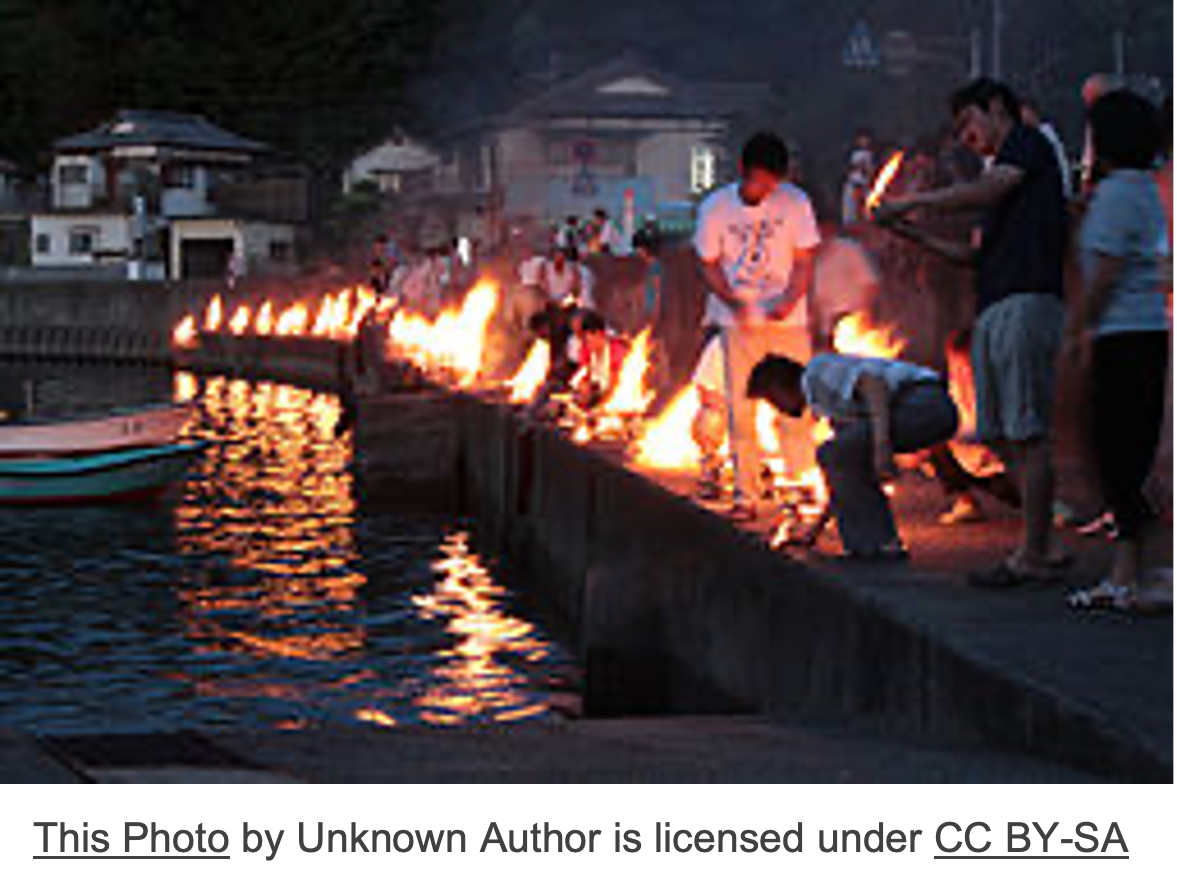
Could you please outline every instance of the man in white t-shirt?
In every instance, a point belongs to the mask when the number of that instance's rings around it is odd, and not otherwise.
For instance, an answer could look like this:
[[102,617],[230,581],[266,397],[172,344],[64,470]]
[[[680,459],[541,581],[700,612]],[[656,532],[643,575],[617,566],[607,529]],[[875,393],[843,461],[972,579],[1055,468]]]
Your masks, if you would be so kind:
[[544,297],[551,302],[586,309],[595,309],[592,293],[593,278],[591,273],[579,260],[577,252],[573,249],[556,248],[538,269],[536,274],[537,284]]
[[772,351],[804,361],[810,355],[812,340],[808,303],[813,269],[813,253],[821,239],[810,202],[804,192],[785,181],[790,155],[783,141],[775,134],[759,133],[748,140],[741,153],[740,180],[711,194],[699,209],[694,245],[709,292],[704,325],[719,331],[724,351],[729,432],[735,476],[735,512],[755,516],[760,459],[755,427],[755,406],[739,383],[746,382],[753,366]]

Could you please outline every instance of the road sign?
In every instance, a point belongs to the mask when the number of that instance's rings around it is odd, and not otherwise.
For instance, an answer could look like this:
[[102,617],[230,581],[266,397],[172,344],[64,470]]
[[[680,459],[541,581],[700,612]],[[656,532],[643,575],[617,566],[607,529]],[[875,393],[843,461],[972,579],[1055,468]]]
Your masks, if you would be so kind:
[[880,63],[880,55],[870,28],[864,20],[858,20],[852,29],[843,47],[842,56],[842,62],[845,67],[864,70],[876,68]]

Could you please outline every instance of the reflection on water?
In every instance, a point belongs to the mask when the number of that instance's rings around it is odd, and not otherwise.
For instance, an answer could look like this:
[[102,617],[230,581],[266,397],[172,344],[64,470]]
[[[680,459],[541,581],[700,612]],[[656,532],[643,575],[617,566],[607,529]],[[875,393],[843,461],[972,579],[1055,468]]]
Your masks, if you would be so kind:
[[340,407],[333,397],[290,386],[178,374],[175,393],[199,406],[188,433],[214,440],[173,504],[152,509],[89,509],[81,512],[0,510],[0,536],[21,553],[0,566],[0,724],[58,731],[247,725],[291,728],[342,722],[445,725],[525,720],[550,714],[554,692],[568,689],[576,672],[565,654],[520,610],[516,594],[498,584],[461,524],[446,519],[363,514],[352,488],[350,438],[334,436]]

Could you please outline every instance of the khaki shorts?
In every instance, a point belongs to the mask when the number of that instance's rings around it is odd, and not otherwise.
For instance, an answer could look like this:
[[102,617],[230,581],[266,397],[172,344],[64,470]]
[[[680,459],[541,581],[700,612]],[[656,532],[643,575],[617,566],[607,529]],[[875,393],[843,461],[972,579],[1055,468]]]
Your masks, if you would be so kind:
[[1064,312],[1062,300],[1052,294],[1013,294],[985,310],[978,319],[973,337],[972,358],[976,390],[977,436],[983,443],[1003,442],[1024,443],[1048,437],[1050,433],[1054,401],[1056,365],[1062,339]]

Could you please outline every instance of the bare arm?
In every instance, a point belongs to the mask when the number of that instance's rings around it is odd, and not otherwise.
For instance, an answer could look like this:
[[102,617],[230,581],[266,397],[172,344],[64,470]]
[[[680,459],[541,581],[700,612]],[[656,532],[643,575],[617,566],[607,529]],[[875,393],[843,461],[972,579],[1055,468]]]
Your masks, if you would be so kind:
[[1124,263],[1122,258],[1104,254],[1097,254],[1093,273],[1085,279],[1078,306],[1072,318],[1074,334],[1081,335],[1091,330],[1103,314],[1115,282],[1121,275]]
[[877,215],[880,220],[893,216],[903,217],[918,209],[923,209],[950,213],[983,209],[995,205],[1024,180],[1025,172],[1018,167],[1003,164],[990,167],[975,181],[957,184],[942,189],[932,190],[885,202],[878,209]]
[[700,258],[700,270],[703,278],[709,290],[725,304],[737,313],[742,309],[742,304],[735,296],[727,277],[718,259],[710,261]]
[[976,251],[972,245],[960,240],[949,239],[933,235],[903,219],[894,219],[883,224],[887,230],[918,245],[949,262],[963,266],[972,266],[976,260]]

